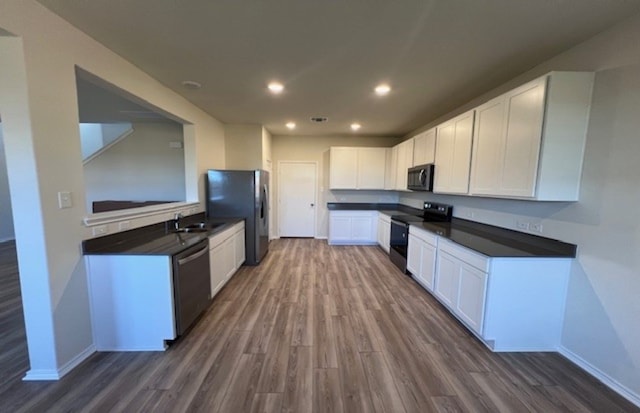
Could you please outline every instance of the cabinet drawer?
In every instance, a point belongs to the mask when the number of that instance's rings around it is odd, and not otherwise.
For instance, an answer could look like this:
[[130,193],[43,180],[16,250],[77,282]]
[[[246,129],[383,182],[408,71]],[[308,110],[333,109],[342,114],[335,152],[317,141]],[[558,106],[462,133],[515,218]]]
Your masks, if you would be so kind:
[[484,272],[488,272],[489,268],[489,258],[453,242],[445,239],[441,239],[438,245],[438,250],[443,251],[455,257],[471,266],[476,268]]
[[429,231],[420,228],[414,225],[410,225],[409,230],[409,234],[413,235],[417,238],[433,246],[436,246],[438,237],[437,235]]

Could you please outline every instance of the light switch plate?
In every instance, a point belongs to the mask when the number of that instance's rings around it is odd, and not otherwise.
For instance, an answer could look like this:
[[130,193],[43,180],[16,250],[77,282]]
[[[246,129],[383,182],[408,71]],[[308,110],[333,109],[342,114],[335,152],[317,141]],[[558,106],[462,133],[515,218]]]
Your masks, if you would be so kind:
[[71,208],[72,206],[72,201],[71,192],[67,191],[61,191],[59,192],[58,193],[58,200],[59,208],[62,209],[67,208]]

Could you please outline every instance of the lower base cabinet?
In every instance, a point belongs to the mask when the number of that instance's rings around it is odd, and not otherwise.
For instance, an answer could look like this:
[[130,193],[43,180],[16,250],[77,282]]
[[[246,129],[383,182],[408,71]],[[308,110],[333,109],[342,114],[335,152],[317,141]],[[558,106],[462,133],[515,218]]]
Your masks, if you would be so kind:
[[493,351],[556,351],[560,343],[562,324],[571,258],[524,258],[494,257],[490,258],[445,239],[438,239],[434,295],[467,327]]
[[437,236],[422,230],[418,229],[414,226],[410,226],[409,231],[409,236],[407,256],[407,270],[413,275],[414,279],[430,292],[433,292],[434,288],[435,269],[437,252]]
[[385,252],[390,253],[390,235],[391,229],[390,218],[387,214],[379,213],[378,217],[377,234],[377,240],[378,244]]
[[457,318],[485,344],[494,351],[556,351],[560,341],[565,299],[571,262],[571,258],[507,257],[488,257],[413,225],[409,229],[407,268],[417,282],[430,292]]
[[328,241],[330,245],[375,245],[377,242],[378,211],[330,211],[329,224],[329,237]]
[[245,225],[243,221],[227,229],[220,233],[214,235],[209,238],[210,269],[211,285],[211,297],[213,298],[235,273],[245,260]]
[[470,328],[477,333],[481,333],[483,325],[487,278],[487,273],[480,270],[449,254],[443,252],[438,256],[437,269],[437,282],[435,292],[436,296],[456,314]]
[[170,256],[152,255],[85,255],[87,269],[89,297],[93,331],[93,340],[97,351],[164,351],[167,346],[166,342],[177,337],[173,295],[173,280],[172,260]]

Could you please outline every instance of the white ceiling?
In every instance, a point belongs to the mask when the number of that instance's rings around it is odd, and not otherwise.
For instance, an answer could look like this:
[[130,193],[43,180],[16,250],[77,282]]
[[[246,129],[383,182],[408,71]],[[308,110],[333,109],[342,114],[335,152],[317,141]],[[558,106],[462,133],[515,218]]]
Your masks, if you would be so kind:
[[[403,135],[599,32],[630,15],[640,11],[640,0],[405,0],[399,1],[367,0],[189,0],[38,0],[44,5],[224,123],[260,123],[275,134],[290,134],[283,124],[291,120],[298,124],[295,134],[315,135],[351,133],[347,126],[355,120],[362,124],[361,135]],[[265,85],[272,80],[280,80],[287,87],[281,96],[270,96]],[[394,88],[389,96],[380,99],[373,94],[374,85],[384,81]],[[187,90],[180,84],[184,80],[195,80],[204,86],[199,90]],[[311,116],[328,116],[328,124],[315,124],[308,121]]]

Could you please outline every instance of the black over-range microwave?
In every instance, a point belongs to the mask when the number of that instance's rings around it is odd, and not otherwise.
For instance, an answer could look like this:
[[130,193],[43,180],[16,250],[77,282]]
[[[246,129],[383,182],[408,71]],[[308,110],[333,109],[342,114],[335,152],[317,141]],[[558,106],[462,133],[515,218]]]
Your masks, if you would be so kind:
[[413,167],[408,169],[407,189],[415,191],[433,191],[434,164],[426,164]]

